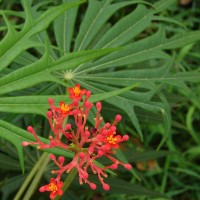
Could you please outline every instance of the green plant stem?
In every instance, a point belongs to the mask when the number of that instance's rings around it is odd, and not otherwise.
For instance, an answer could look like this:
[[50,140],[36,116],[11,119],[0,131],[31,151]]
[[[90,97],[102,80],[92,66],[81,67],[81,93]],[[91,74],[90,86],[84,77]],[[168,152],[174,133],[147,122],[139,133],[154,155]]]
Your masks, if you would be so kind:
[[24,196],[23,200],[25,200],[30,199],[33,194],[35,191],[40,180],[43,175],[45,170],[46,170],[49,160],[49,158],[48,153],[43,153],[45,156],[43,160],[42,165],[38,170],[38,174],[37,172],[34,178],[25,195]]
[[[77,173],[77,171],[75,168],[73,169],[72,170],[65,180],[64,183],[64,185],[62,189],[64,194],[65,190],[66,191],[74,179]],[[61,197],[62,196],[58,196],[53,200],[59,200]]]
[[193,122],[193,116],[195,112],[195,108],[196,110],[195,106],[191,106],[188,111],[187,115],[186,116],[186,126],[188,130],[189,135],[190,134],[194,141],[195,142],[199,145],[200,145],[200,139],[198,135],[199,134],[196,134],[195,130],[194,130],[192,122]]
[[171,162],[171,156],[168,156],[166,159],[165,165],[164,168],[164,175],[163,176],[161,185],[160,190],[163,194],[164,193],[166,188],[168,176],[168,173]]
[[48,153],[43,153],[42,155],[35,164],[33,168],[27,177],[25,181],[18,192],[14,198],[14,200],[18,200],[22,198],[21,197],[26,189],[30,182],[33,178],[36,173],[41,166],[42,163],[47,156]]

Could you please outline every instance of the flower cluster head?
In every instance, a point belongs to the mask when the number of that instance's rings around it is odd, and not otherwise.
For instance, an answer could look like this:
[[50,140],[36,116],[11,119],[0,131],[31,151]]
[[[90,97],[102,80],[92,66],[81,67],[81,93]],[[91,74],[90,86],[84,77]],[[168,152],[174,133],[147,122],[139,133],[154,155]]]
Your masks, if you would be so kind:
[[[74,152],[74,157],[70,163],[65,163],[65,158],[62,156],[57,157],[50,153],[50,159],[54,162],[58,169],[52,171],[52,174],[56,175],[56,179],[52,178],[48,184],[40,188],[40,192],[49,191],[51,200],[57,195],[62,195],[62,189],[63,183],[61,180],[63,173],[70,173],[73,168],[76,168],[79,176],[79,180],[80,184],[87,183],[94,191],[96,188],[96,184],[90,181],[88,171],[91,170],[93,174],[97,175],[101,183],[104,190],[109,190],[110,186],[104,182],[104,177],[107,177],[106,170],[109,169],[116,170],[120,164],[128,170],[132,168],[131,164],[121,162],[114,157],[115,151],[119,148],[119,144],[129,139],[128,135],[121,136],[117,132],[116,124],[121,121],[121,115],[117,115],[112,123],[103,123],[103,119],[100,114],[102,107],[101,101],[96,103],[96,108],[97,112],[94,121],[94,127],[88,127],[86,123],[91,109],[93,105],[89,100],[91,92],[85,89],[81,89],[80,85],[76,84],[73,88],[68,88],[69,94],[69,98],[71,99],[71,103],[60,102],[59,106],[56,107],[52,98],[48,100],[51,109],[47,113],[47,117],[54,136],[49,137],[50,140],[49,145],[40,141],[31,125],[27,129],[35,138],[36,142],[29,142],[23,141],[22,146],[33,145],[37,145],[37,149],[51,148],[55,147]],[[111,161],[110,165],[101,167],[96,164],[95,160],[102,157],[106,157]],[[66,117],[73,117],[75,125],[74,128],[70,123],[64,124]]]

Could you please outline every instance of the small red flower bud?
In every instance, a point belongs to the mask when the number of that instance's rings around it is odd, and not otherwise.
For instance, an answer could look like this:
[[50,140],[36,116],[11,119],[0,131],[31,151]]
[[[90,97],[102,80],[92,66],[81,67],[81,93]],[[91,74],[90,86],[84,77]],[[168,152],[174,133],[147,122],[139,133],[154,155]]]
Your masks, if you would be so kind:
[[29,144],[29,142],[23,141],[22,144],[22,146],[28,146]]
[[32,126],[28,126],[27,128],[28,132],[33,133],[34,131],[33,127]]
[[96,184],[92,183],[91,182],[90,187],[93,191],[94,190],[96,189]]
[[55,160],[56,159],[54,155],[52,154],[50,154],[50,158],[51,160]]
[[89,152],[91,155],[94,151],[94,147],[89,147],[88,153]]
[[110,190],[110,186],[109,185],[104,183],[103,185],[103,189],[107,191]]
[[89,131],[85,131],[85,136],[88,137],[90,136],[90,132]]
[[116,115],[115,119],[117,122],[121,121],[122,118],[121,115]]
[[76,106],[78,106],[78,102],[80,102],[76,99],[73,100],[73,105]]
[[78,110],[76,109],[72,111],[72,114],[75,116],[79,115],[78,114]]
[[122,141],[126,141],[129,140],[129,136],[128,135],[124,135],[122,138]]
[[87,179],[89,176],[87,172],[86,171],[83,175],[83,179]]
[[111,169],[115,170],[116,168],[117,170],[118,166],[117,164],[112,164],[111,167]]
[[98,156],[100,156],[100,157],[104,155],[103,151],[99,150],[98,152]]
[[48,101],[49,104],[52,105],[54,104],[54,102],[53,98],[49,98]]
[[97,110],[100,111],[102,107],[102,106],[101,102],[97,102],[96,105]]
[[110,131],[114,132],[115,130],[116,132],[116,127],[115,126],[111,126],[110,129]]
[[109,133],[108,132],[107,130],[103,130],[103,132],[101,133],[104,137],[105,136]]
[[87,101],[86,100],[85,105],[87,108],[91,108],[93,106],[91,102]]
[[84,152],[80,152],[79,156],[82,160],[83,158],[84,160],[85,154]]
[[59,156],[58,161],[61,163],[59,164],[63,164],[65,160],[66,159],[62,156]]
[[109,128],[111,124],[110,123],[106,123],[104,126],[105,128]]
[[125,164],[124,166],[127,170],[131,170],[132,168],[133,167],[129,164]]
[[91,91],[87,91],[86,93],[86,97],[89,98],[91,95]]
[[47,112],[47,117],[50,118],[52,118],[52,112],[50,111]]
[[40,193],[41,192],[45,192],[46,190],[45,191],[45,186],[43,186],[39,188]]
[[65,128],[68,130],[71,129],[71,124],[66,124]]

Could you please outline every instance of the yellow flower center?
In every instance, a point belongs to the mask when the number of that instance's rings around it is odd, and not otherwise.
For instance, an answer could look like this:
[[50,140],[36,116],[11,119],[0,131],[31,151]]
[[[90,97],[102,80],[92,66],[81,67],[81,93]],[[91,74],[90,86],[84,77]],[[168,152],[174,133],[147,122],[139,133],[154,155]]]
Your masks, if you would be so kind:
[[64,102],[61,106],[62,113],[63,112],[68,112],[70,109],[68,104],[64,104]]
[[58,189],[57,185],[53,184],[55,183],[50,183],[49,188],[53,193],[54,191],[54,193],[58,191]]
[[73,87],[73,91],[75,96],[79,96],[81,91],[79,87],[75,87],[74,89]]
[[111,136],[107,137],[107,141],[111,144],[116,144],[117,138],[114,138],[112,134]]

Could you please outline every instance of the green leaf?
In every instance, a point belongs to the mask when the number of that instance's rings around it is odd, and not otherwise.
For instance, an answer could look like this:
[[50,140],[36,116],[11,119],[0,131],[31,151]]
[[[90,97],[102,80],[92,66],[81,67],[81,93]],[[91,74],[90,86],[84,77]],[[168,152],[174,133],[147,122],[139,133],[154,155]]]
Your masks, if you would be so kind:
[[2,194],[3,192],[2,199],[3,200],[8,200],[11,193],[17,190],[23,183],[26,177],[26,175],[17,175],[19,176],[14,176],[10,178],[7,180],[6,181],[1,188]]
[[2,77],[0,81],[0,94],[2,94],[22,89],[33,86],[33,85],[44,82],[57,82],[61,84],[66,85],[66,83],[51,75],[52,72],[58,70],[63,70],[72,69],[81,64],[94,59],[102,56],[109,53],[118,50],[113,48],[114,49],[92,50],[85,51],[72,53],[62,57],[58,60],[57,61],[53,61],[49,56],[48,51],[41,59],[34,63],[14,71],[6,76]]
[[3,169],[9,170],[12,171],[18,171],[20,170],[20,166],[18,161],[10,156],[8,156],[4,154],[0,153],[0,168]]
[[[63,4],[59,6],[50,8],[46,11],[37,19],[36,20],[31,17],[30,9],[28,3],[24,0],[23,3],[26,14],[26,19],[25,24],[23,28],[20,32],[15,31],[10,23],[4,14],[4,16],[8,29],[7,35],[4,38],[0,43],[1,48],[2,50],[0,54],[0,71],[5,68],[19,55],[25,50],[31,47],[40,46],[41,46],[41,44],[37,42],[30,41],[30,37],[41,31],[45,30],[54,19],[55,19],[61,14],[67,10],[84,2],[85,2],[85,0],[81,0],[81,1],[75,3],[71,3]],[[12,36],[14,35],[15,37]]]
[[[17,149],[19,155],[20,163],[21,167],[24,173],[24,162],[23,151],[22,144],[21,146],[22,141],[35,141],[35,138],[28,132],[9,123],[2,120],[0,120],[0,137],[12,143]],[[72,158],[73,157],[73,153],[69,151],[56,148],[52,149],[44,149],[44,151],[58,155],[62,155],[66,157]],[[41,137],[38,138],[43,142],[48,144],[49,140]]]
[[176,3],[176,0],[166,0],[168,1],[164,0],[159,0],[161,1],[157,1],[153,6],[152,12],[155,13],[155,14],[163,11],[170,7],[172,5]]
[[152,17],[148,12],[148,11],[145,6],[141,5],[138,5],[136,9],[128,15],[124,17],[120,20],[103,35],[94,47],[95,48],[103,48],[114,47],[126,44],[127,42],[133,38],[139,33],[149,26],[151,21]]
[[13,135],[13,134],[9,129],[5,129],[1,123],[1,122],[4,123],[5,123],[4,121],[0,120],[0,124],[1,124],[0,129],[0,137],[8,141],[13,144],[16,148],[19,156],[20,165],[23,173],[24,173],[24,157],[22,148],[21,143],[22,142],[21,137],[20,137],[17,135]]
[[84,17],[84,19],[80,27],[79,33],[76,39],[75,44],[74,51],[79,51],[85,49],[87,49],[88,45],[90,44],[102,27],[107,20],[115,13],[119,10],[119,9],[132,4],[140,2],[144,2],[142,1],[127,1],[118,3],[110,4],[110,1],[105,1],[89,0],[89,3],[87,11]]
[[[109,193],[118,195],[120,194],[124,194],[128,197],[127,198],[130,196],[141,197],[162,197],[165,199],[169,199],[169,197],[168,196],[158,192],[153,191],[144,187],[139,184],[133,184],[129,182],[125,181],[122,180],[117,178],[110,177],[105,180],[105,181],[110,187]],[[104,192],[104,190],[102,188],[101,184],[94,175],[90,175],[90,179],[97,185],[97,189],[95,189],[99,192]],[[86,187],[84,184],[83,187]]]
[[[70,52],[71,44],[72,39],[75,28],[75,22],[77,15],[78,11],[78,7],[73,7],[73,8],[69,10],[63,14],[54,21],[54,31],[57,44],[57,45],[62,51],[61,55],[65,54]],[[78,0],[63,0],[63,3],[70,3],[75,2]]]
[[[49,107],[48,100],[50,97],[54,99],[55,104],[58,105],[60,101],[64,101],[69,102],[69,98],[65,95],[55,95],[57,96],[51,95],[47,96],[43,96],[39,95],[41,96],[30,96],[10,97],[4,97],[0,98],[0,111],[3,112],[23,113],[33,113],[40,114],[46,116],[46,113]],[[107,99],[120,94],[126,92],[135,87],[137,87],[137,83],[133,85],[120,89],[111,91],[106,93],[104,92],[100,94],[95,94],[91,96],[90,101],[95,102]]]

